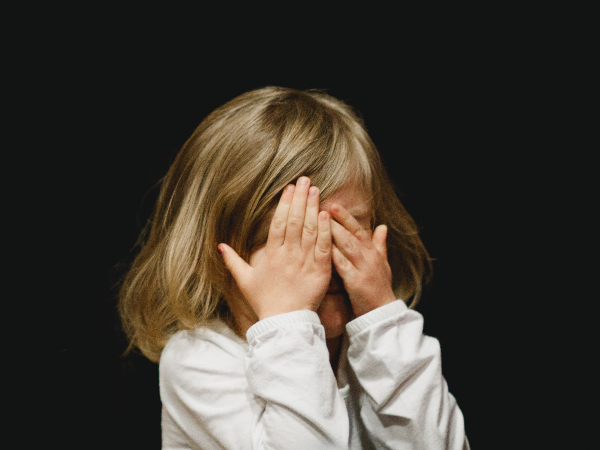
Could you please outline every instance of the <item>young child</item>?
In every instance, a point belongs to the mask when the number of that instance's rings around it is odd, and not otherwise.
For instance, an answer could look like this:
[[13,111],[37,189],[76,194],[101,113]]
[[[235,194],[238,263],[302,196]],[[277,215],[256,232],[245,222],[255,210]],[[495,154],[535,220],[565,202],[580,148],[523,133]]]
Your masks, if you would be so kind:
[[423,277],[429,271],[430,259],[418,235],[415,224],[398,199],[388,179],[379,156],[361,122],[346,104],[321,92],[268,87],[243,94],[212,112],[199,126],[180,151],[163,182],[146,243],[132,265],[120,292],[121,317],[131,345],[159,364],[163,449],[468,449],[463,416],[442,375],[439,341],[422,334],[423,317],[404,303],[419,300]]

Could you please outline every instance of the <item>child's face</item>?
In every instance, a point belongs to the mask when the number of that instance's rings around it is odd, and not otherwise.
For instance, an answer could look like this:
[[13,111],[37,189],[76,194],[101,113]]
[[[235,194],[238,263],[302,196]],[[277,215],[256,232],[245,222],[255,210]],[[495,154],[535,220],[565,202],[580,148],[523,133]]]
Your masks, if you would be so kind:
[[[317,312],[323,325],[328,339],[337,337],[345,333],[345,326],[353,317],[352,307],[340,277],[333,266],[332,276],[328,290]],[[328,211],[332,204],[336,203],[347,209],[366,230],[371,230],[371,219],[372,213],[369,203],[369,197],[362,187],[356,183],[349,183],[322,203],[319,210]],[[254,267],[264,253],[265,247],[260,247],[250,257],[249,264]]]

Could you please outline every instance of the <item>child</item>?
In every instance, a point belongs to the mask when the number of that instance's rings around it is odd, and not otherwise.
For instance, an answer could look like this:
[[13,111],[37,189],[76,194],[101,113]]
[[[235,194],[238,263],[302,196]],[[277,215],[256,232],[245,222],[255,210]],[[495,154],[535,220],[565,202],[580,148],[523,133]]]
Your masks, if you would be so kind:
[[422,334],[423,318],[402,300],[418,301],[430,260],[413,222],[393,191],[376,149],[356,115],[347,105],[321,92],[268,87],[243,94],[214,111],[197,128],[178,155],[163,182],[147,240],[124,281],[120,296],[121,317],[132,347],[138,347],[151,361],[159,362],[161,403],[163,449],[468,449],[462,414],[442,377],[439,341]]

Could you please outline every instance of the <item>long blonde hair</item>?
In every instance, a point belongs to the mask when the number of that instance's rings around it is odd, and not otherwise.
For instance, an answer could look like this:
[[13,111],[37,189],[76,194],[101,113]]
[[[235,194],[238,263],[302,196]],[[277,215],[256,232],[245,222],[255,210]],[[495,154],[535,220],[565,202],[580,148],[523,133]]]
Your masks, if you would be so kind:
[[376,149],[361,121],[348,105],[320,91],[304,91],[275,87],[267,87],[243,94],[218,108],[204,119],[181,149],[162,182],[160,194],[153,213],[148,237],[134,261],[121,286],[119,303],[122,322],[130,343],[128,350],[136,347],[151,360],[157,362],[168,339],[178,330],[193,329],[214,318],[231,320],[224,296],[232,279],[216,249],[219,242],[229,243],[246,261],[254,249],[266,243],[268,228],[262,225],[277,203],[281,190],[302,175],[310,176],[311,184],[319,187],[322,201],[341,188],[350,180],[358,180],[370,194],[373,213],[372,226],[383,223],[388,226],[388,256],[393,274],[393,288],[399,299],[412,300],[412,308],[421,296],[423,276],[431,270],[430,258],[419,237],[416,225],[399,200],[388,178]]

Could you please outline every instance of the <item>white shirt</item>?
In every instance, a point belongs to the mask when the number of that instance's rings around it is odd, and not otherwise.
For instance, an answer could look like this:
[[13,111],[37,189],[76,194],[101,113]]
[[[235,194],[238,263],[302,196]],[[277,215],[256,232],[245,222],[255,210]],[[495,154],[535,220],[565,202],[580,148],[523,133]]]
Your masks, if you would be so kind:
[[277,449],[286,450],[353,449],[446,449],[459,450],[470,449],[465,434],[463,416],[442,375],[440,347],[437,340],[422,334],[423,318],[418,312],[408,309],[403,301],[399,300],[367,313],[347,324],[336,379],[330,365],[324,330],[316,313],[311,311],[297,311],[270,317],[254,324],[247,332],[246,343],[223,323],[217,321],[193,331],[180,331],[170,339],[162,353],[159,369],[160,390],[162,403],[162,437],[164,450],[195,449]]

